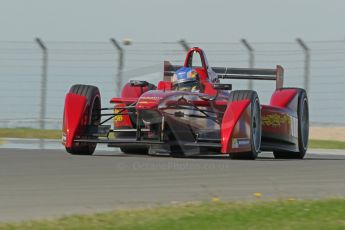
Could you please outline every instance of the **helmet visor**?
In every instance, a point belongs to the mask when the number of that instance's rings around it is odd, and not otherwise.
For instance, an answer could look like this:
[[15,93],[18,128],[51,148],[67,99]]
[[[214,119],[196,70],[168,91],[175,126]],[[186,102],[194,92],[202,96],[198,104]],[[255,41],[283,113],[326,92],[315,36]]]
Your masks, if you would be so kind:
[[198,81],[194,80],[192,81],[186,81],[174,84],[173,86],[173,90],[182,91],[199,91],[200,89],[200,85]]

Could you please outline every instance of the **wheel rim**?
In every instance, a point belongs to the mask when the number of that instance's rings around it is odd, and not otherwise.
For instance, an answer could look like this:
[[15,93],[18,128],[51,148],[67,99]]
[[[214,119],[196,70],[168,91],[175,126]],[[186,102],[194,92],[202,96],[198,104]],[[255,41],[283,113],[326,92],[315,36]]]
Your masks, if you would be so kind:
[[254,103],[253,110],[252,129],[252,135],[254,147],[255,152],[259,152],[261,141],[261,126],[260,122],[261,116],[260,111],[260,107],[258,99],[256,99]]
[[308,105],[306,97],[305,99],[304,97],[303,104],[301,118],[301,131],[303,148],[305,149],[307,148],[309,132],[309,122]]

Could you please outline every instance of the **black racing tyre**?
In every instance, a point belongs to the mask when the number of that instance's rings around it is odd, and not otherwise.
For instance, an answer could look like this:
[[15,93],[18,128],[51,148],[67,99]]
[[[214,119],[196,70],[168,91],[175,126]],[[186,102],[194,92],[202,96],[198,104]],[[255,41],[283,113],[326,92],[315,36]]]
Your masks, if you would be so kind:
[[129,154],[144,155],[148,154],[148,148],[132,147],[120,147],[120,150],[124,153]]
[[273,153],[275,158],[278,159],[303,159],[305,156],[307,149],[308,145],[309,133],[309,113],[308,100],[307,95],[305,90],[300,88],[294,88],[292,88],[298,90],[298,105],[297,109],[298,121],[298,152],[286,151],[274,151]]
[[251,151],[247,152],[231,153],[229,155],[231,159],[241,159],[252,160],[256,159],[260,151],[262,127],[261,122],[261,115],[260,102],[258,96],[256,92],[251,90],[235,90],[237,91],[232,91],[230,95],[229,102],[232,102],[246,99],[250,100],[251,112],[251,120],[250,133],[251,137],[250,139]]
[[[88,125],[98,125],[100,124],[101,114],[101,99],[99,90],[97,87],[89,85],[84,85],[78,84],[72,86],[69,92],[83,96],[86,96],[87,100],[87,103],[88,111],[86,111],[88,119]],[[66,151],[71,154],[74,155],[91,155],[94,153],[97,143],[80,143],[79,145],[73,146],[70,148],[66,147]]]

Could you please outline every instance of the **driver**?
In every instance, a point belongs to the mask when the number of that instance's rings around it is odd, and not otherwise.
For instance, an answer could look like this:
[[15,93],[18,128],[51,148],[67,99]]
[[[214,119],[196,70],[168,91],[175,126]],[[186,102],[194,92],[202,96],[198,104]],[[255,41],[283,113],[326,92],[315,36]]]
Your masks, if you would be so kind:
[[200,92],[201,88],[200,79],[198,73],[193,69],[189,67],[182,67],[176,71],[172,78],[173,90],[184,91],[196,92]]

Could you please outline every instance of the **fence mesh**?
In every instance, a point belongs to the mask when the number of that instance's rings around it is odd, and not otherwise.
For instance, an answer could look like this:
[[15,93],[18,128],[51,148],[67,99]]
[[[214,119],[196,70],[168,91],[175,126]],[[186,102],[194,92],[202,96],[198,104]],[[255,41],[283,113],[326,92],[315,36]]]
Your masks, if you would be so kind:
[[[117,80],[119,64],[119,51],[109,42],[68,42],[44,41],[48,51],[48,70],[45,127],[51,129],[57,129],[61,128],[64,98],[71,85],[79,83],[96,85],[100,88],[103,106],[107,104],[110,98],[119,95],[121,86],[117,85]],[[0,41],[0,109],[0,127],[39,127],[41,100],[42,51],[34,41]],[[310,41],[306,43],[310,50],[310,83],[309,87],[310,117],[311,122],[315,124],[322,124],[345,125],[345,96],[344,92],[345,80],[345,41]],[[186,52],[179,42],[135,42],[127,46],[122,46],[124,50],[124,67],[122,71],[123,84],[131,79],[140,79],[149,81],[157,84],[162,78],[163,60],[168,60],[175,64],[183,64]],[[303,87],[304,83],[305,53],[296,41],[286,42],[249,43],[254,48],[255,62],[255,67],[274,68],[278,63],[285,68],[285,87]],[[241,42],[196,42],[187,42],[191,46],[198,46],[203,48],[211,66],[242,67],[248,67],[248,52]],[[259,81],[254,81],[254,88],[259,94],[261,103],[268,103],[275,86],[275,82]],[[247,89],[247,81],[231,81],[234,89]]]

